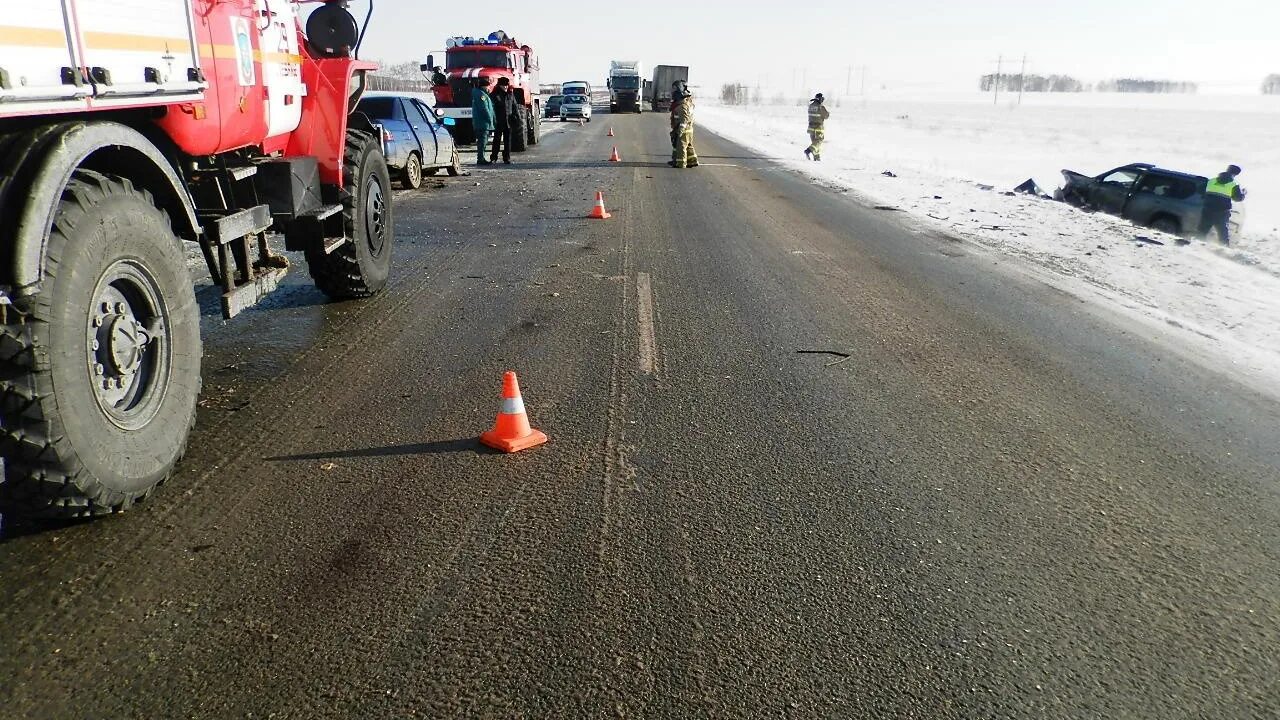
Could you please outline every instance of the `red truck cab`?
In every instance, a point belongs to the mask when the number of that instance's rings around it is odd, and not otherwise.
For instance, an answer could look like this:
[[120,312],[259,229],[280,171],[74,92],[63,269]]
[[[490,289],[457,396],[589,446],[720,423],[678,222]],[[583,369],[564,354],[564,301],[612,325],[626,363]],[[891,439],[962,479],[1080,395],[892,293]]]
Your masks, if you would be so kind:
[[474,142],[471,100],[476,80],[489,77],[492,88],[502,76],[508,78],[520,109],[523,133],[513,133],[512,150],[522,151],[539,142],[542,101],[539,91],[539,66],[532,48],[522,44],[502,31],[496,31],[485,38],[455,37],[447,39],[444,67],[437,66],[432,55],[421,68],[432,76],[437,113],[455,120],[452,131],[459,142]]

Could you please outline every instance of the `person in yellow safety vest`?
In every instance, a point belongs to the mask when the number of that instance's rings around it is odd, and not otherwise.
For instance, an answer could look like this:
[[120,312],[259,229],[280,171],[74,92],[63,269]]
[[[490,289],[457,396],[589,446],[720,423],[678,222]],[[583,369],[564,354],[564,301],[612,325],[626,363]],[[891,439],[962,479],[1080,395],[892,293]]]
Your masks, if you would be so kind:
[[811,142],[804,152],[807,157],[815,161],[820,161],[822,147],[825,137],[824,125],[830,114],[823,104],[825,99],[822,93],[818,93],[809,104],[808,111],[808,132]]
[[1205,239],[1211,229],[1216,229],[1220,240],[1224,244],[1229,244],[1230,240],[1229,220],[1232,212],[1234,202],[1244,201],[1246,194],[1235,180],[1242,171],[1239,166],[1231,165],[1226,171],[1208,181],[1203,202],[1203,207],[1199,229],[1199,235]]

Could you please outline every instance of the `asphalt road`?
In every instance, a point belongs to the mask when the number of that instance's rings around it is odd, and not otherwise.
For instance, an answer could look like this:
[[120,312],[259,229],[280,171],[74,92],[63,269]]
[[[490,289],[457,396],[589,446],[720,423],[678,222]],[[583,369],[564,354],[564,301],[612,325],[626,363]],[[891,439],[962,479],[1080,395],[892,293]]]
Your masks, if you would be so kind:
[[[1143,330],[1026,276],[1007,260],[906,224],[703,132],[700,169],[669,170],[663,117],[610,115],[552,136],[513,166],[481,170],[398,198],[398,259],[389,292],[364,303],[326,304],[300,271],[265,305],[227,324],[206,292],[205,400],[190,453],[174,479],[144,507],[121,517],[74,526],[13,526],[0,548],[0,718],[817,717],[850,718],[1263,718],[1280,714],[1280,415],[1275,401],[1190,362]],[[481,452],[473,438],[494,420],[503,369],[518,370],[532,419],[552,442],[517,457]],[[598,188],[615,216],[601,223],[583,219]],[[615,141],[624,162],[603,162]]]

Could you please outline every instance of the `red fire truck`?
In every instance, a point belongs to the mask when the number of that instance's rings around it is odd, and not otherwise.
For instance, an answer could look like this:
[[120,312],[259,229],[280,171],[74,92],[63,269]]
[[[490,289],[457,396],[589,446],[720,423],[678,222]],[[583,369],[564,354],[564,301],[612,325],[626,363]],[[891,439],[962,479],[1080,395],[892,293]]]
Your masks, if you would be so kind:
[[374,128],[361,114],[351,114],[372,64],[355,59],[363,32],[341,0],[320,0],[303,25],[298,0],[28,0],[21,11],[0,17],[0,460],[0,512],[74,518],[119,511],[144,498],[168,476],[184,451],[201,384],[199,314],[183,241],[198,244],[229,320],[277,287],[289,266],[285,257],[272,253],[267,234],[282,235],[287,250],[302,251],[315,284],[332,298],[353,298],[377,293],[387,282],[394,231],[390,179]]
[[455,37],[446,40],[445,65],[441,68],[436,65],[434,56],[429,56],[421,69],[432,74],[437,113],[454,118],[456,123],[452,129],[459,142],[471,142],[475,139],[471,119],[472,90],[479,78],[489,78],[493,87],[501,77],[507,77],[520,107],[520,123],[525,133],[512,132],[512,150],[523,151],[539,142],[542,111],[542,102],[539,92],[539,66],[531,47],[519,43],[503,31],[496,31],[485,38]]

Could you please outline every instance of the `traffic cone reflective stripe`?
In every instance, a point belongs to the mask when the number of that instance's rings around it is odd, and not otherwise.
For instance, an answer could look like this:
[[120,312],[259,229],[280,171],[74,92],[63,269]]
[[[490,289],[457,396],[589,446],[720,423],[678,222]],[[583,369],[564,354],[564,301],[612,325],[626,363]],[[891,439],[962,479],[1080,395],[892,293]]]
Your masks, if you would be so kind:
[[620,162],[621,160],[616,145],[613,148],[612,154],[608,161],[612,162]]
[[545,434],[531,427],[526,413],[515,372],[504,373],[503,392],[503,401],[493,429],[482,434],[479,440],[485,445],[507,453],[513,453],[547,443],[548,439]]
[[611,214],[605,208],[603,194],[601,191],[597,191],[596,195],[595,206],[588,217],[591,219],[607,219],[611,218]]
[[610,126],[607,136],[610,137],[614,137],[615,135],[613,130]]

